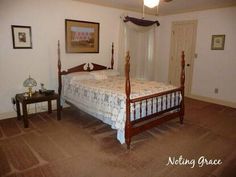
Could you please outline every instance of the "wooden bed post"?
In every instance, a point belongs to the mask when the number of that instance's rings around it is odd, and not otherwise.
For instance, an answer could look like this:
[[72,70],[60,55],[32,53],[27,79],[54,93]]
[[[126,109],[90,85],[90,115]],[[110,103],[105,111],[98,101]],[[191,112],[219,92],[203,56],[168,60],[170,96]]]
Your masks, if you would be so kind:
[[112,51],[111,64],[111,69],[113,69],[114,63],[114,43],[112,41]]
[[58,68],[58,90],[59,98],[61,95],[62,84],[61,73],[61,66],[60,51],[60,42],[58,39],[58,66],[57,64]]
[[131,90],[130,85],[130,55],[128,50],[126,57],[125,72],[126,83],[125,81],[126,100],[126,115],[125,132],[125,140],[127,145],[127,149],[130,149],[131,137],[131,130],[130,113],[130,94]]
[[185,111],[184,100],[184,96],[185,84],[184,86],[185,82],[185,56],[184,51],[182,51],[181,60],[181,74],[180,78],[181,88],[181,93],[182,97],[180,114],[180,123],[183,124],[184,115]]

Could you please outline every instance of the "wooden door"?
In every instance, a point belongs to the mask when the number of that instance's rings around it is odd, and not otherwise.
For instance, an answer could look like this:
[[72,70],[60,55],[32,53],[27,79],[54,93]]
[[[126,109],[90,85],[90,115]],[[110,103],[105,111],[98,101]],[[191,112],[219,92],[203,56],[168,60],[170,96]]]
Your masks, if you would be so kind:
[[180,71],[181,67],[180,63],[181,55],[181,51],[185,51],[185,58],[186,62],[185,71],[186,76],[185,83],[185,95],[187,96],[191,94],[192,76],[193,75],[194,57],[196,57],[195,50],[196,41],[197,21],[195,20],[193,21],[189,21],[173,22],[172,26],[171,37],[171,47],[169,65],[169,83],[178,86],[180,85]]

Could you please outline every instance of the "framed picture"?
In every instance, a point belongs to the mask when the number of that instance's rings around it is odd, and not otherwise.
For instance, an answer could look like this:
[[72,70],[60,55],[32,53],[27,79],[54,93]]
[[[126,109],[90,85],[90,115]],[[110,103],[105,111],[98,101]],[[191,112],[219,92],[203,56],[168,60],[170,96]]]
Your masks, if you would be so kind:
[[99,23],[84,21],[79,21],[66,19],[65,22],[65,34],[66,48],[66,52],[69,53],[99,53]]
[[14,49],[32,49],[32,44],[31,27],[29,26],[25,26],[11,25],[12,32],[13,46]]
[[224,50],[225,39],[225,35],[212,35],[211,50]]

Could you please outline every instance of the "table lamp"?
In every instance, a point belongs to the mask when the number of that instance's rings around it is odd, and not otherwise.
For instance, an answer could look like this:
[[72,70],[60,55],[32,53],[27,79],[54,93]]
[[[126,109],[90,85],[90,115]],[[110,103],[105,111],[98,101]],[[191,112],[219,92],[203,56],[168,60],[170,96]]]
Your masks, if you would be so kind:
[[33,87],[37,86],[37,82],[32,78],[29,76],[29,78],[28,78],[23,82],[23,86],[28,88],[28,96],[31,97],[32,95],[32,87]]

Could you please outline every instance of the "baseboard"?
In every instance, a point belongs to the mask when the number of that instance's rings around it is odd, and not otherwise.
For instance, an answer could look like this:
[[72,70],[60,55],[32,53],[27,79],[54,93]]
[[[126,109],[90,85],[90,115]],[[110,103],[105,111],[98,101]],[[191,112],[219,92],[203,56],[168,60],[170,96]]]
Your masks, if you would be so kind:
[[[27,105],[28,110],[28,114],[37,113],[44,112],[48,110],[47,103],[45,102],[41,102],[43,103],[39,103]],[[8,112],[2,113],[0,115],[0,120],[6,119],[9,118],[13,118],[17,116],[17,115],[16,111],[13,110],[12,112]],[[56,103],[54,102],[52,102],[52,110],[56,110]],[[21,109],[21,113],[22,115],[22,111]]]
[[190,96],[186,96],[190,98],[199,100],[212,103],[226,106],[234,108],[236,108],[236,103],[234,102],[225,101],[213,98],[205,97],[206,96],[192,95],[188,95]]
[[9,112],[1,113],[0,116],[0,120],[6,119],[9,118],[16,117],[17,115],[15,111],[11,111],[13,112]]

